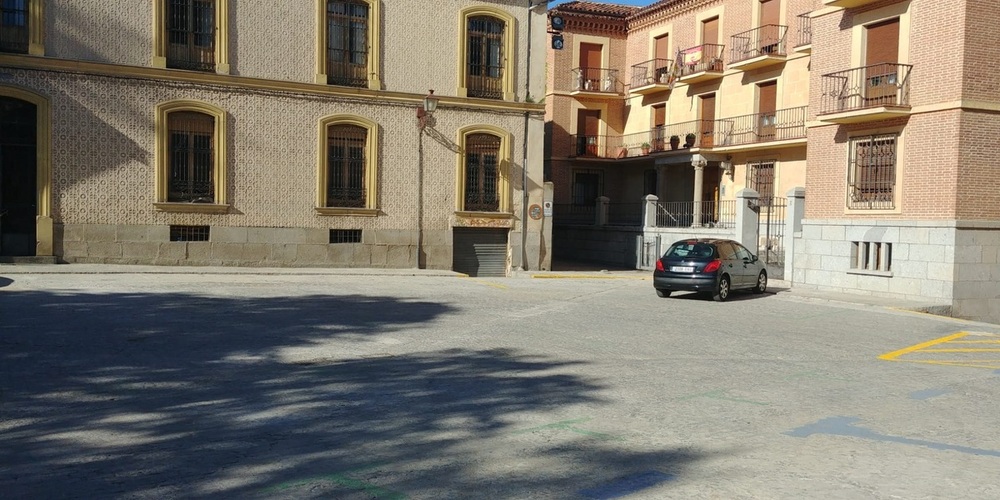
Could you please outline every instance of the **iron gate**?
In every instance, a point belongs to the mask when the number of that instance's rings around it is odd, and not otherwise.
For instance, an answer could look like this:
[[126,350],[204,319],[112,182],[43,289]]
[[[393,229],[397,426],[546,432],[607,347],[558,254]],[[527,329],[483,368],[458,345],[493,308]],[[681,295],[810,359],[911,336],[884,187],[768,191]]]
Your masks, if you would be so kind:
[[774,279],[783,279],[785,257],[784,246],[785,213],[787,205],[787,198],[770,197],[760,199],[755,203],[751,202],[750,207],[758,214],[757,256],[766,263],[770,276]]

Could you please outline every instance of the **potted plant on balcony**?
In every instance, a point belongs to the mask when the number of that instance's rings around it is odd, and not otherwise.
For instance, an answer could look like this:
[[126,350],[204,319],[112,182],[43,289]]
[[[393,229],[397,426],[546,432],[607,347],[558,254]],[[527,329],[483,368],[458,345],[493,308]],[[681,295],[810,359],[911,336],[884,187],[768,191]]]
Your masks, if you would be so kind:
[[679,136],[673,134],[670,138],[670,144],[671,150],[675,150],[679,149],[680,144],[680,140]]
[[641,146],[641,150],[643,155],[648,155],[650,152],[651,148],[651,144],[647,142],[643,142]]
[[694,146],[696,139],[696,135],[693,133],[688,133],[685,138],[685,143],[684,147],[686,148],[690,148]]

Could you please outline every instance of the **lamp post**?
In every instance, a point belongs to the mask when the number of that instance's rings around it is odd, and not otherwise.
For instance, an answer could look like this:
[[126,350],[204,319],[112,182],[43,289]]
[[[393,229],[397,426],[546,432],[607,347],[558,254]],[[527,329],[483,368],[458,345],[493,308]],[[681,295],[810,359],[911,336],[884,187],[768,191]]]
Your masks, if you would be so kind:
[[434,90],[430,89],[428,95],[424,97],[422,105],[417,108],[418,127],[422,130],[426,127],[428,119],[437,109],[439,98],[434,95]]

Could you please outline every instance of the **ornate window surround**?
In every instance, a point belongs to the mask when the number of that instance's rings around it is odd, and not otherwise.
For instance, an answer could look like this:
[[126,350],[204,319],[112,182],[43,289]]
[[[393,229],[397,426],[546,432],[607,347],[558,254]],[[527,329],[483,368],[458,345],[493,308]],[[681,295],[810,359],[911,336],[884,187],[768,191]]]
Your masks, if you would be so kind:
[[[368,88],[372,90],[382,90],[381,63],[381,28],[382,23],[381,0],[359,0],[369,4],[368,32],[369,40],[367,60],[368,66]],[[327,0],[315,0],[316,16],[316,51],[315,55],[316,65],[315,83],[319,84],[328,85],[328,77],[326,73],[327,59],[326,45],[327,33],[326,14]]]
[[[190,100],[174,100],[157,105],[155,115],[155,197],[154,208],[162,212],[199,213],[227,213],[230,207],[227,201],[227,162],[228,145],[226,131],[227,113],[221,109],[205,102]],[[213,181],[215,188],[214,203],[184,203],[168,202],[169,180],[169,145],[168,114],[181,111],[192,111],[212,116],[214,120],[214,150]]]
[[[379,127],[377,123],[359,116],[347,114],[329,115],[321,119],[318,126],[317,161],[316,171],[317,175],[316,205],[315,210],[318,215],[331,216],[346,215],[374,217],[379,215],[378,206],[378,194],[379,134]],[[365,196],[366,204],[365,208],[328,207],[326,198],[328,177],[327,154],[328,126],[341,124],[358,126],[367,130],[367,136],[365,150]]]
[[[215,73],[220,74],[230,74],[229,53],[229,0],[215,0],[215,27],[216,31],[215,50]],[[167,63],[166,0],[153,0],[153,50],[151,65],[156,68],[167,68]]]

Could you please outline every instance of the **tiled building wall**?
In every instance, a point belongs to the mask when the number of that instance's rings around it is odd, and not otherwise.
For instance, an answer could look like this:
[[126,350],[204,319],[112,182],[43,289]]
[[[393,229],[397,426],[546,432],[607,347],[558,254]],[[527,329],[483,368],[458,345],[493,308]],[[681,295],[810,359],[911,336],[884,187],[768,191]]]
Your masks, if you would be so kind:
[[[21,70],[13,70],[11,83],[49,97],[52,103],[53,219],[63,227],[66,245],[56,250],[68,259],[140,259],[138,255],[127,256],[122,241],[145,242],[169,225],[207,225],[217,228],[265,228],[298,228],[298,233],[259,233],[255,242],[240,235],[218,243],[273,243],[310,244],[326,240],[328,229],[363,229],[374,242],[394,241],[396,246],[415,246],[418,198],[416,178],[421,167],[424,175],[423,219],[426,246],[438,246],[428,263],[430,267],[450,268],[450,232],[454,216],[457,157],[457,128],[471,124],[492,125],[512,133],[511,154],[512,206],[516,221],[520,219],[524,115],[519,113],[482,112],[442,108],[435,114],[435,125],[421,136],[412,106],[245,90]],[[226,214],[161,213],[154,209],[154,106],[175,99],[197,99],[219,107],[228,112],[228,193],[232,209]],[[315,214],[319,121],[324,116],[347,113],[362,116],[380,124],[378,204],[378,217],[322,216]],[[187,256],[193,262],[253,262],[256,255],[236,256],[245,250],[226,249],[226,257]],[[540,168],[531,170],[529,187],[540,197],[541,180],[540,158],[534,158]],[[170,249],[164,258],[145,247],[146,260],[173,261],[180,250]],[[289,264],[320,264],[317,253],[304,258],[293,257]],[[392,264],[368,260],[364,264],[406,267],[410,260],[399,257]],[[541,120],[532,122],[532,133],[541,134]],[[268,248],[266,261],[282,261]]]
[[[382,2],[383,30],[381,34],[383,82],[386,90],[421,93],[433,88],[440,95],[456,95],[460,62],[460,9],[488,3],[466,0],[436,0],[432,2]],[[271,2],[263,0],[228,0],[229,4],[229,42],[231,73],[248,77],[313,83],[315,79],[316,27],[316,0],[289,2]],[[46,2],[46,55],[52,57],[150,67],[153,53],[153,0],[135,0],[127,2],[103,2],[95,0],[55,0]],[[510,32],[516,39],[514,61],[514,88],[518,101],[524,100],[527,63],[527,34],[528,10],[525,2],[516,0],[493,0],[488,5],[508,12],[516,21]],[[535,52],[541,58],[544,30],[540,22],[536,27],[538,45]],[[412,21],[420,18],[424,29],[412,29]]]

